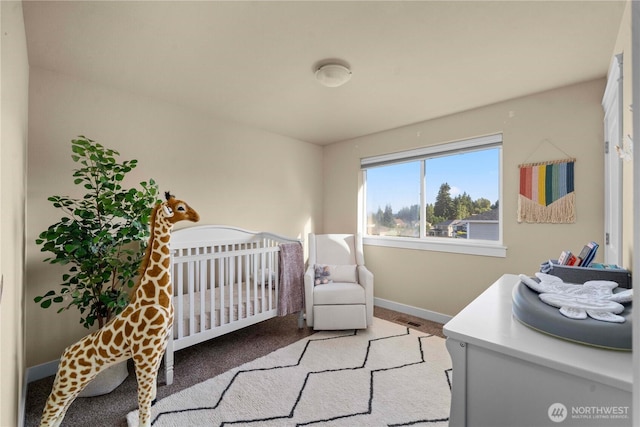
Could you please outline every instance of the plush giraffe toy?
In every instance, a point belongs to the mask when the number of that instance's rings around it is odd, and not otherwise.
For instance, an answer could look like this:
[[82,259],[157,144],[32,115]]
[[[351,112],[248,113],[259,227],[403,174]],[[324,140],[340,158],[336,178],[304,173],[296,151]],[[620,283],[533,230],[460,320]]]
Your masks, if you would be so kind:
[[199,214],[183,202],[166,192],[166,201],[155,206],[150,221],[151,233],[145,257],[141,264],[139,281],[125,310],[100,329],[88,335],[64,351],[52,389],[43,412],[40,426],[60,426],[67,410],[80,392],[99,372],[116,363],[133,358],[138,387],[139,426],[150,426],[152,402],[155,398],[157,373],[166,347],[168,335],[173,323],[172,284],[170,274],[170,233],[174,224],[181,220],[199,221]]

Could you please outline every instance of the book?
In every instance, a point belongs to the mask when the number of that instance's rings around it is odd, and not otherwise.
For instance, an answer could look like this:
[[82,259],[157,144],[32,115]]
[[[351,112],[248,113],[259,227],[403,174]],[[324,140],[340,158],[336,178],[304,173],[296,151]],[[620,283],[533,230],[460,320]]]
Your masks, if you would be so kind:
[[567,262],[570,256],[572,255],[571,252],[571,251],[566,250],[568,251],[562,251],[558,259],[558,264],[561,265],[566,265]]
[[581,264],[583,264],[584,260],[588,255],[592,249],[588,244],[584,245],[577,257],[578,261],[576,265],[581,266],[585,266]]
[[585,267],[589,267],[591,263],[592,263],[594,259],[599,246],[599,244],[595,242],[591,242],[586,245],[589,246],[590,250],[583,260],[580,266]]

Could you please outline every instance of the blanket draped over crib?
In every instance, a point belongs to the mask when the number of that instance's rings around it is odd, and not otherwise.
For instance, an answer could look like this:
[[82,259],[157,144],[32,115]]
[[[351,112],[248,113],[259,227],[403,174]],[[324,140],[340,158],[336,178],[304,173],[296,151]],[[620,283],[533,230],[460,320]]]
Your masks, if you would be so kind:
[[174,323],[168,341],[165,357],[166,385],[172,384],[174,373],[174,352],[179,350],[274,317],[299,312],[299,327],[303,324],[304,291],[303,286],[304,264],[301,241],[266,232],[254,232],[227,226],[199,225],[173,231],[171,241],[171,276],[173,288]]
[[280,259],[280,286],[278,306],[278,316],[284,316],[299,312],[304,308],[304,268],[303,249],[301,243],[282,243],[280,247],[279,255]]

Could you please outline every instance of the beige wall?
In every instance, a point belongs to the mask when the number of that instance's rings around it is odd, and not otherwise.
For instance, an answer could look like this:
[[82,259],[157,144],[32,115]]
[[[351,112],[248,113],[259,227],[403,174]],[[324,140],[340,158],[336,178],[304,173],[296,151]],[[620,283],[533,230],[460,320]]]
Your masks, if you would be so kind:
[[[376,277],[376,297],[447,315],[454,315],[504,273],[535,273],[541,262],[558,256],[563,249],[579,250],[588,240],[601,241],[603,234],[603,112],[601,104],[605,83],[603,78],[461,113],[331,145],[325,148],[324,232],[354,232],[356,228],[359,163],[361,157],[376,155],[493,133],[503,133],[503,185],[504,243],[507,248],[507,258],[502,258],[365,246],[365,260]],[[517,224],[517,197],[519,189],[518,163],[565,158],[566,153],[576,158],[576,224]]]
[[123,159],[139,159],[134,183],[153,177],[159,184],[162,191],[168,190],[189,203],[201,216],[201,223],[233,225],[252,230],[266,230],[293,237],[303,237],[314,228],[322,226],[322,147],[207,117],[198,113],[152,99],[141,98],[94,84],[78,81],[37,68],[32,68],[30,85],[28,173],[27,286],[26,304],[27,326],[27,366],[57,359],[66,346],[88,332],[78,324],[79,318],[76,309],[57,315],[55,309],[43,310],[32,301],[34,297],[55,287],[59,279],[59,270],[41,261],[45,256],[34,243],[38,233],[57,220],[61,214],[45,199],[52,194],[76,194],[71,174],[74,165],[70,158],[70,139],[82,134],[120,152]]
[[28,103],[28,82],[29,74],[25,33],[21,2],[1,1],[0,5],[1,25],[1,86],[0,91],[1,107],[0,122],[1,126],[0,137],[0,238],[0,269],[3,284],[0,305],[0,426],[20,426],[21,399],[25,368],[24,347],[24,274],[25,190]]

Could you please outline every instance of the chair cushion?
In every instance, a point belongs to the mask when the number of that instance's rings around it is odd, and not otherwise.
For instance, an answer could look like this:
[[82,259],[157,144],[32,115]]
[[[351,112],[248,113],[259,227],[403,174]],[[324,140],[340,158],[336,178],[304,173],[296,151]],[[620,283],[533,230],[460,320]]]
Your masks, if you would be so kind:
[[332,265],[316,264],[314,268],[315,272],[315,283],[316,285],[334,282],[342,282],[357,283],[356,265]]
[[315,286],[313,290],[313,297],[314,305],[325,305],[348,304],[365,304],[365,292],[363,287],[356,283],[334,282],[319,286]]

